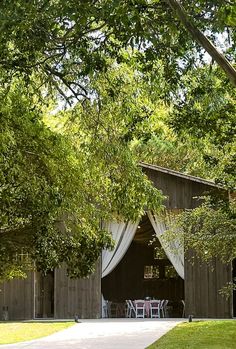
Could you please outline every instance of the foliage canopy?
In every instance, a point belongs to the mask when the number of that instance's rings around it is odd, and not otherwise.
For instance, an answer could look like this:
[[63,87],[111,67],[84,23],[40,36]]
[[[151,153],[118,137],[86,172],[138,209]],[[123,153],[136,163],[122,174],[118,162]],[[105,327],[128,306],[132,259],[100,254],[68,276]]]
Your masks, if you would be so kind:
[[[111,236],[98,227],[100,220],[119,216],[133,220],[142,215],[146,207],[157,208],[161,206],[162,198],[137,166],[138,160],[147,160],[213,179],[231,189],[235,188],[235,89],[230,84],[229,79],[234,82],[235,42],[236,29],[234,1],[208,1],[140,0],[107,1],[103,0],[77,1],[54,0],[34,1],[17,0],[13,2],[3,0],[0,5],[0,59],[1,179],[1,216],[0,245],[1,253],[0,274],[1,278],[21,275],[31,264],[31,259],[35,261],[37,268],[47,271],[66,262],[70,276],[86,276],[93,270],[93,266],[102,248],[112,247]],[[219,52],[210,53],[212,59],[216,59],[221,68],[215,66],[204,52],[206,35],[217,46],[222,45],[223,61],[218,61]],[[228,74],[228,67],[232,74],[225,76],[222,69]],[[182,15],[176,8],[181,4]],[[201,41],[198,36],[203,34],[203,47]],[[192,31],[185,19],[194,27]]]
[[[35,262],[37,268],[46,272],[66,262],[69,275],[73,277],[85,276],[92,272],[102,248],[112,248],[112,241],[109,233],[101,229],[100,224],[101,219],[122,218],[134,220],[141,216],[147,206],[154,208],[161,207],[162,195],[154,188],[138,167],[124,139],[127,132],[126,120],[122,117],[125,106],[119,102],[121,110],[117,110],[114,118],[115,105],[101,104],[101,100],[97,99],[92,103],[87,103],[83,108],[79,105],[69,110],[53,116],[45,108],[45,103],[26,86],[24,81],[16,79],[6,94],[5,89],[1,90],[1,222],[1,278],[21,275],[27,267],[32,267],[30,260]],[[105,94],[100,93],[100,98],[107,98]],[[132,117],[131,112],[126,117]]]

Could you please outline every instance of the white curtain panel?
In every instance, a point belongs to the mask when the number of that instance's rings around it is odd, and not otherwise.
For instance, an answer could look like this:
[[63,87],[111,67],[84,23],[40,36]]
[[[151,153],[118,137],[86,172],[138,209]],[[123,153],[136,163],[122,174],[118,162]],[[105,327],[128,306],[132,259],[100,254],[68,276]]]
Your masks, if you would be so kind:
[[[148,211],[148,216],[161,245],[165,252],[168,258],[174,267],[179,276],[183,279],[184,279],[184,247],[178,242],[177,237],[175,240],[169,241],[164,236],[165,231],[167,231],[168,227],[165,221],[165,219],[163,219],[154,213],[150,211]],[[172,220],[171,215],[167,219]]]
[[105,224],[105,229],[111,232],[113,238],[115,242],[115,246],[112,251],[106,250],[102,250],[102,277],[105,277],[107,275],[116,267],[123,257],[128,249],[133,239],[138,226],[139,221],[134,223],[130,222],[123,222],[113,221]]

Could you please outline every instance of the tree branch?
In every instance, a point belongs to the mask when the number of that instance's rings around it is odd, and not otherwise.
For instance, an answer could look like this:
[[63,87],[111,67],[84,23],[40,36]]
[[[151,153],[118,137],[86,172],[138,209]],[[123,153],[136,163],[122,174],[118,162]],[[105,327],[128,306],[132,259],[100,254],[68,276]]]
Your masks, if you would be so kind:
[[222,53],[220,53],[217,49],[207,37],[191,22],[190,18],[183,7],[178,0],[164,0],[172,9],[175,13],[178,18],[192,36],[194,40],[198,42],[208,53],[218,64],[224,71],[235,87],[236,85],[236,71],[235,69]]
[[[62,82],[71,92],[76,99],[78,99],[78,96],[82,96],[84,98],[89,100],[89,97],[87,96],[87,92],[85,88],[78,82],[74,81],[68,81],[63,73],[58,71],[54,69],[48,65],[46,65],[46,70],[51,74],[59,78]],[[72,85],[74,85],[81,89],[84,92],[78,92],[73,89]],[[61,89],[59,92],[61,93]],[[65,97],[64,93],[63,96]],[[58,85],[57,88],[59,87]]]

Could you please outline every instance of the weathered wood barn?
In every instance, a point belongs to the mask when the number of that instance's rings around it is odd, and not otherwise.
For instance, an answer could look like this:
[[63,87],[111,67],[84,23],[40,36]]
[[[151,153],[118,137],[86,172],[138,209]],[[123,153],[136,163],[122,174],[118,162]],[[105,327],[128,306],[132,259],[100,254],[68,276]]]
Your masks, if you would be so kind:
[[[83,279],[72,280],[67,277],[65,269],[58,269],[45,276],[39,273],[31,273],[26,280],[18,279],[0,284],[0,318],[4,318],[6,308],[9,320],[41,318],[74,318],[75,314],[82,318],[100,318],[102,314],[102,295],[107,300],[120,303],[128,299],[140,299],[148,296],[160,299],[168,299],[171,306],[170,316],[182,316],[181,299],[185,302],[185,315],[191,314],[196,317],[219,318],[230,318],[235,316],[235,294],[227,299],[219,295],[219,289],[232,279],[236,272],[236,263],[224,265],[215,259],[214,264],[214,269],[196,260],[193,265],[185,257],[184,268],[184,276],[180,277],[175,271],[171,263],[158,247],[158,243],[149,244],[155,234],[155,230],[147,213],[136,226],[133,238],[118,264],[107,274],[102,279],[102,265],[101,258],[97,263],[96,273],[88,279]],[[168,210],[192,209],[200,203],[196,198],[208,192],[221,190],[212,182],[157,166],[141,163],[142,169],[152,182],[154,186],[161,190],[166,197],[165,205]]]

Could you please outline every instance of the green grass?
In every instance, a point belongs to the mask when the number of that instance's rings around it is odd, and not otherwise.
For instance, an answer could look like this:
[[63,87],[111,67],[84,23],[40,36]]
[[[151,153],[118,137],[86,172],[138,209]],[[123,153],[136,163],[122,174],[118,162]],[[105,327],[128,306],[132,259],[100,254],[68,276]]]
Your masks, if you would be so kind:
[[41,322],[32,322],[27,323],[23,322],[5,322],[0,324],[0,344],[7,344],[19,342],[23,341],[27,341],[35,339],[46,336],[74,325],[74,322],[49,322],[45,323]]
[[184,323],[180,324],[166,334],[157,341],[147,348],[150,349],[236,349],[236,321],[232,320],[220,320],[218,321],[198,321],[190,323]]

